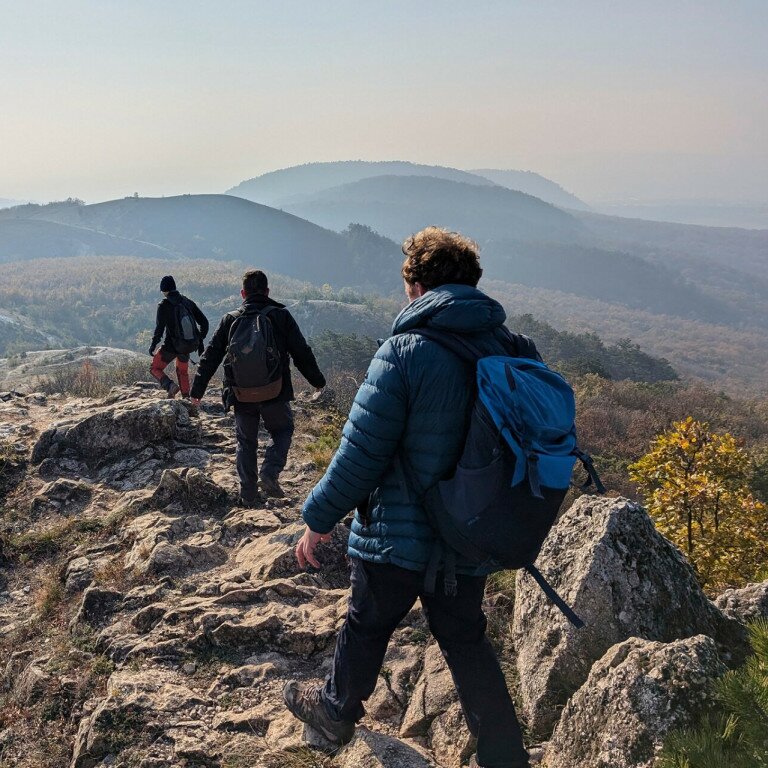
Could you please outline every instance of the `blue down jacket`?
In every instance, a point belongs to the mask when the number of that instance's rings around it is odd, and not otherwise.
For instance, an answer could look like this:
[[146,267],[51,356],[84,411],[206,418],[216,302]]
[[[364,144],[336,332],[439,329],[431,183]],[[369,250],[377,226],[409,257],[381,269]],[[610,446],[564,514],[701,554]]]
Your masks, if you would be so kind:
[[[353,522],[349,542],[349,555],[377,563],[390,563],[412,570],[425,570],[436,538],[418,499],[419,491],[429,487],[454,467],[462,449],[470,389],[470,374],[467,364],[437,343],[409,331],[422,326],[464,334],[488,354],[504,354],[504,347],[491,333],[505,322],[506,314],[500,304],[477,289],[468,286],[451,284],[432,289],[406,307],[394,321],[391,337],[379,349],[358,392],[343,431],[341,443],[327,471],[310,494],[303,508],[303,519],[314,532],[325,533],[370,496],[366,526],[358,512]],[[474,569],[462,568],[459,560],[457,571],[466,572]]]

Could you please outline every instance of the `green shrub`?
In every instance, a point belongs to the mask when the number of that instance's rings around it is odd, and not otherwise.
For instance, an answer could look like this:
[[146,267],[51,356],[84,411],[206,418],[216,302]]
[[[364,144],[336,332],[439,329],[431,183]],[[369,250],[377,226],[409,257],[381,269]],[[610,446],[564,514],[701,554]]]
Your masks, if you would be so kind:
[[669,736],[655,768],[768,768],[768,620],[762,619],[749,626],[751,645],[754,653],[740,669],[726,673],[716,684],[717,710],[704,719],[696,729],[674,731]]

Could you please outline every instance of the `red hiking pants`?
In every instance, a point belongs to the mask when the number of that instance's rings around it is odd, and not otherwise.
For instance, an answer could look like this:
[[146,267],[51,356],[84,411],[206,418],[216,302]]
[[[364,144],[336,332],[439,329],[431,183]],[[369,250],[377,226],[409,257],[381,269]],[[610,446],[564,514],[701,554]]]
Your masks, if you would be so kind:
[[188,396],[190,389],[188,368],[189,356],[184,354],[178,354],[163,347],[161,347],[159,351],[154,355],[151,368],[151,374],[167,392],[173,381],[164,373],[167,367],[175,358],[175,364],[178,381],[182,396]]

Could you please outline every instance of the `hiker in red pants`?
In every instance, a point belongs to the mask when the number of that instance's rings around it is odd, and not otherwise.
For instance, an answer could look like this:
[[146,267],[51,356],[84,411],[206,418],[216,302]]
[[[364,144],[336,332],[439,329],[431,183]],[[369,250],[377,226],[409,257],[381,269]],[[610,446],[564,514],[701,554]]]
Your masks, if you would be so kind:
[[[178,292],[173,276],[162,277],[160,288],[165,297],[158,305],[155,330],[149,352],[153,359],[151,369],[151,374],[167,392],[170,399],[181,391],[182,397],[188,397],[190,389],[188,370],[189,355],[196,350],[202,355],[204,347],[204,339],[208,332],[209,324],[206,317],[193,301]],[[175,359],[178,385],[165,374],[165,369]],[[164,333],[165,337],[160,350],[155,350]]]

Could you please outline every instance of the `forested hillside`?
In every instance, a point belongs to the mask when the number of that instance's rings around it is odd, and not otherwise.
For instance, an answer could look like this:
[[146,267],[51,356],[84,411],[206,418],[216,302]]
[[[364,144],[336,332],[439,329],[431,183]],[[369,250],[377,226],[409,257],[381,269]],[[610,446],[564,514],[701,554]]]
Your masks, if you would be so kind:
[[470,233],[475,239],[504,238],[544,241],[572,241],[578,239],[582,226],[569,214],[533,196],[498,186],[485,186],[429,176],[392,176],[376,176],[304,196],[286,205],[286,210],[334,230],[341,230],[351,221],[362,223],[395,240],[401,240],[409,234],[431,224]]
[[[0,317],[0,355],[16,354],[32,349],[86,345],[112,346],[146,351],[154,324],[160,276],[172,271],[182,292],[195,299],[213,322],[239,303],[240,264],[203,261],[170,262],[153,260],[83,257],[14,264],[6,266],[6,279],[0,287]],[[307,336],[319,344],[318,355],[326,367],[363,372],[376,348],[375,338],[388,336],[392,322],[404,300],[380,298],[346,289],[335,291],[329,286],[319,287],[276,274],[271,274],[271,295],[289,305]],[[647,381],[670,380],[677,376],[668,362],[651,357],[626,340],[607,346],[594,334],[561,332],[534,317],[510,314],[508,324],[513,330],[533,336],[546,358],[565,372],[576,375],[593,372],[608,378]],[[362,231],[357,234],[366,238],[371,234]]]
[[[764,392],[768,386],[768,274],[765,260],[767,232],[660,224],[559,209],[537,198],[493,184],[468,183],[466,172],[443,168],[441,178],[427,175],[434,167],[387,163],[311,164],[262,177],[263,183],[292,194],[292,210],[308,219],[229,195],[200,195],[165,198],[128,198],[90,206],[77,200],[0,210],[0,260],[8,277],[0,299],[0,342],[6,351],[72,343],[131,343],[146,324],[155,296],[141,306],[94,304],[88,295],[63,305],[76,309],[38,308],[36,299],[16,296],[10,287],[22,280],[49,292],[53,265],[45,263],[27,270],[19,262],[53,256],[96,259],[83,274],[82,264],[57,265],[64,287],[70,288],[70,273],[87,285],[113,263],[118,274],[124,269],[114,259],[125,256],[161,262],[153,267],[135,263],[136,279],[153,283],[158,270],[183,273],[191,259],[205,261],[195,287],[216,313],[223,298],[210,291],[219,274],[236,283],[238,270],[247,265],[298,281],[305,287],[286,296],[298,302],[302,290],[327,291],[297,309],[314,334],[327,329],[373,336],[384,334],[394,311],[384,321],[364,307],[377,296],[402,300],[400,239],[429,223],[464,231],[480,243],[485,283],[515,316],[528,313],[560,330],[595,334],[610,345],[629,339],[653,356],[669,359],[677,371],[735,391]],[[356,310],[337,298],[346,287],[361,296]],[[374,174],[343,185],[317,190],[317,186],[370,173]],[[386,175],[387,168],[401,174],[411,169],[416,175]]]
[[303,196],[312,195],[332,187],[351,183],[364,179],[384,175],[429,176],[480,185],[490,185],[494,183],[481,175],[447,167],[426,165],[402,161],[383,161],[379,162],[357,161],[341,161],[336,162],[313,163],[276,170],[242,182],[228,190],[226,193],[268,205],[279,207]]

